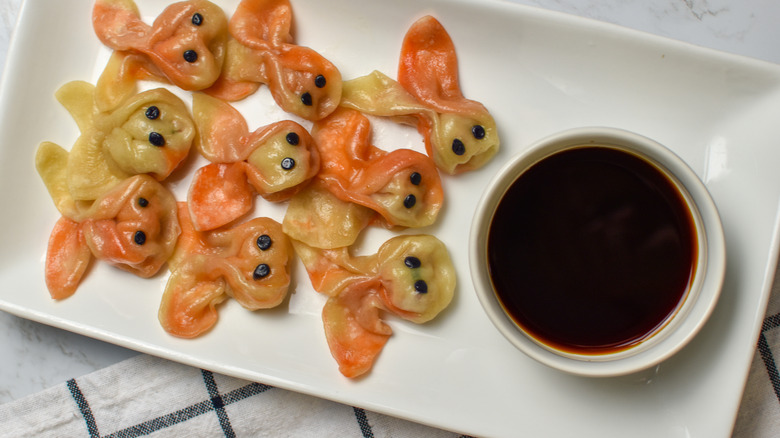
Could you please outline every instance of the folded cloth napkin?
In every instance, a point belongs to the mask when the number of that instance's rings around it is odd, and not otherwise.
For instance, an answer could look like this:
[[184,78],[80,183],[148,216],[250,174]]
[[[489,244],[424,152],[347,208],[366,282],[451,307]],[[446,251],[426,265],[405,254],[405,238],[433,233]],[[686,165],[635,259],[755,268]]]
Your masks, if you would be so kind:
[[741,403],[733,433],[733,438],[746,438],[775,437],[780,436],[780,267],[776,271],[771,295],[746,386]]
[[144,436],[165,437],[214,436],[237,437],[455,437],[459,435],[399,419],[266,385],[229,377],[145,355],[140,355],[41,392],[0,406],[0,437],[137,437]]

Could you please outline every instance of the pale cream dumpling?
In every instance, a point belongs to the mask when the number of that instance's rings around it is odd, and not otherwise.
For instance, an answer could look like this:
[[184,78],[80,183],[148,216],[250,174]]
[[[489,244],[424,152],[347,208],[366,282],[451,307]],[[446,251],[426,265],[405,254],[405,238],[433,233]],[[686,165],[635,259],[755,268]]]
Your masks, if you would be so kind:
[[262,180],[257,181],[258,188],[264,193],[273,193],[294,187],[307,181],[311,176],[311,167],[316,166],[311,151],[312,145],[303,143],[311,143],[311,136],[291,130],[286,132],[282,131],[267,139],[264,144],[253,151],[246,161],[263,176]]
[[71,115],[78,126],[81,134],[69,151],[51,142],[42,142],[36,154],[36,167],[49,188],[55,183],[49,180],[54,177],[62,186],[62,194],[75,201],[93,201],[131,176],[148,173],[158,180],[164,180],[188,155],[195,136],[195,126],[184,103],[170,91],[163,89],[154,89],[130,96],[112,111],[100,111],[96,104],[95,86],[82,80],[65,83],[54,95]]
[[345,247],[352,245],[369,222],[375,213],[366,207],[341,200],[317,184],[312,184],[304,190],[292,197],[288,206],[283,222],[284,232],[293,239],[298,240],[311,247],[327,249]]
[[481,114],[482,120],[456,113],[436,114],[431,138],[431,146],[433,150],[433,157],[439,167],[450,173],[457,173],[456,169],[463,168],[474,169],[480,167],[494,156],[499,147],[499,140],[494,119],[487,113]]
[[130,174],[150,173],[159,179],[166,178],[187,155],[195,135],[195,126],[185,105],[166,89],[156,89],[142,93],[100,122],[116,126],[106,135],[105,146],[118,167]]
[[418,323],[423,323],[432,319],[448,305],[452,299],[456,283],[455,269],[445,245],[436,237],[429,235],[417,235],[415,236],[399,236],[391,239],[384,243],[378,253],[379,275],[388,295],[385,300],[395,308],[390,310],[405,319]]
[[425,171],[435,173],[434,169],[424,169],[420,166],[410,166],[410,168],[395,173],[386,185],[370,196],[376,203],[382,206],[381,212],[390,217],[397,224],[402,226],[419,227],[433,224],[437,218],[441,202],[438,198],[438,193],[430,191],[430,179],[426,177],[424,185],[422,175]]

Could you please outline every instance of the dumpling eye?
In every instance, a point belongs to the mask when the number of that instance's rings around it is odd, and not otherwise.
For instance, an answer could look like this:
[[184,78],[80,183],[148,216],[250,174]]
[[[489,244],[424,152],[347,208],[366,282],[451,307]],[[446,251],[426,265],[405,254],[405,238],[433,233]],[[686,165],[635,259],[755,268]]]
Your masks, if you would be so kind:
[[404,259],[404,263],[408,268],[413,269],[419,268],[421,266],[421,262],[417,257],[411,256],[409,256]]
[[269,275],[270,273],[270,268],[267,264],[263,263],[257,266],[253,272],[253,279],[255,280],[259,280]]
[[143,208],[147,207],[149,205],[149,201],[145,198],[141,197],[139,197],[137,203],[138,201],[138,205]]
[[454,139],[452,143],[452,152],[459,156],[464,154],[465,152],[465,146],[463,142],[459,139]]
[[413,185],[417,186],[421,183],[422,179],[422,178],[421,174],[417,172],[413,172],[410,176],[410,181]]
[[472,128],[472,135],[477,139],[482,139],[486,136],[486,132],[483,126],[479,125],[474,125]]
[[428,292],[428,288],[427,283],[423,280],[417,280],[414,284],[414,288],[416,292],[420,293],[424,293],[423,294]]
[[148,139],[149,143],[150,143],[155,146],[161,147],[165,145],[165,141],[164,137],[160,134],[156,132],[151,132],[149,135]]
[[153,120],[157,119],[160,115],[160,111],[158,107],[154,106],[149,106],[151,107],[148,107],[145,113],[145,115],[148,119]]
[[202,25],[203,21],[203,16],[199,13],[195,13],[192,17],[192,24],[196,26],[198,26]]
[[308,106],[312,106],[313,104],[312,96],[309,92],[305,92],[305,93],[301,95],[301,100],[304,105]]
[[269,249],[271,247],[272,243],[272,239],[268,235],[264,234],[260,236],[259,236],[256,241],[257,245],[260,250],[265,251]]
[[288,157],[283,159],[281,163],[281,167],[285,170],[290,170],[294,168],[295,166],[295,160],[292,158]]
[[326,83],[327,83],[326,78],[322,75],[318,75],[315,79],[315,85],[317,88],[321,88],[325,87]]
[[413,207],[416,203],[416,198],[413,194],[410,194],[404,199],[403,203],[404,207],[408,209]]
[[138,245],[144,245],[146,241],[146,236],[144,232],[139,230],[135,232],[133,238],[134,242]]
[[183,59],[189,63],[193,63],[197,61],[198,57],[198,55],[196,51],[192,50],[186,50],[183,54]]
[[286,137],[286,141],[291,145],[295,145],[294,146],[299,144],[300,139],[298,134],[294,132],[289,132]]

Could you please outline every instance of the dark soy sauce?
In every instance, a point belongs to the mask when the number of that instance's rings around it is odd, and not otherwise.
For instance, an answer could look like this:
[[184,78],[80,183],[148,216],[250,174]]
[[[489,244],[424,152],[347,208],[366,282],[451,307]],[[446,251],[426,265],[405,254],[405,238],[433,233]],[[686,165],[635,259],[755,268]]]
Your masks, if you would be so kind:
[[537,340],[560,350],[581,354],[604,354],[626,349],[653,334],[680,306],[689,288],[697,259],[697,238],[691,213],[680,193],[664,174],[643,159],[625,152],[605,147],[587,146],[562,151],[535,164],[516,180],[502,198],[492,220],[488,238],[488,261],[493,285],[502,304],[513,319]]

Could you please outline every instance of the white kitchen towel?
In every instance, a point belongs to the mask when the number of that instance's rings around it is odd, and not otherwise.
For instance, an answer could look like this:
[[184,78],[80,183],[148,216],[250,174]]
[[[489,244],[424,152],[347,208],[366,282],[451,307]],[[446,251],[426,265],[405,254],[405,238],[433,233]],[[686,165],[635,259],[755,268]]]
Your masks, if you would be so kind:
[[741,403],[733,433],[733,438],[774,437],[780,436],[780,268],[775,274],[772,292],[759,337],[750,372]]
[[459,435],[357,408],[261,384],[225,376],[146,355],[140,355],[117,364],[10,403],[0,406],[0,437],[195,437],[399,437],[414,437],[451,438]]

